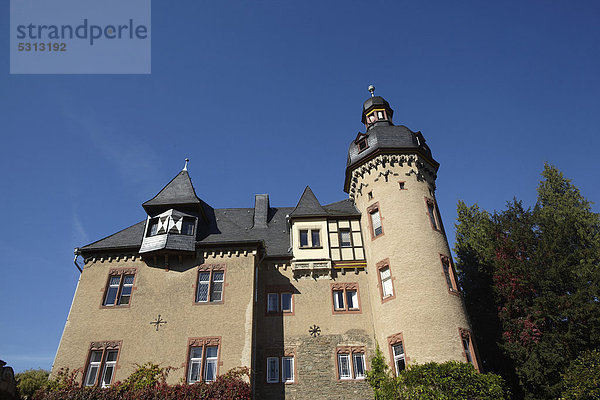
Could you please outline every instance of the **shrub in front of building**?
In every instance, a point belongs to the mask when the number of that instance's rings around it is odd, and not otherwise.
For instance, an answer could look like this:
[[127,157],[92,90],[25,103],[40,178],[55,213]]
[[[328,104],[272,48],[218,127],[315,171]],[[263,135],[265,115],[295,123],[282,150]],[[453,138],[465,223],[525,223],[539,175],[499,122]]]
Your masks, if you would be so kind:
[[236,399],[245,400],[251,400],[251,387],[247,381],[249,377],[249,368],[235,368],[223,375],[218,376],[216,380],[210,383],[200,382],[191,385],[184,383],[169,386],[165,381],[171,367],[162,368],[155,364],[148,363],[137,367],[139,368],[123,382],[118,382],[108,388],[92,387],[80,387],[79,371],[60,370],[56,377],[34,395],[33,400],[159,400],[176,400],[199,399],[232,400]]
[[415,400],[425,399],[448,400],[506,400],[510,398],[510,394],[506,388],[503,380],[499,375],[491,373],[480,373],[476,371],[472,364],[454,361],[439,363],[432,362],[424,364],[413,364],[401,372],[397,378],[393,376],[379,348],[377,348],[375,357],[371,360],[371,371],[367,371],[367,380],[374,392],[375,400]]

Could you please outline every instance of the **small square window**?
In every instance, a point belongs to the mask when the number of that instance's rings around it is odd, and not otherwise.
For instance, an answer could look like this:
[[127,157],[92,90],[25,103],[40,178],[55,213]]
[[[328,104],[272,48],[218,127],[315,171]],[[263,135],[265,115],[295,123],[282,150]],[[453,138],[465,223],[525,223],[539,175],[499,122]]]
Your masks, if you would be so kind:
[[373,192],[371,191],[369,191],[367,195],[368,195],[368,200],[372,200],[373,198]]
[[399,182],[399,186],[400,190],[406,190],[405,186],[405,182]]

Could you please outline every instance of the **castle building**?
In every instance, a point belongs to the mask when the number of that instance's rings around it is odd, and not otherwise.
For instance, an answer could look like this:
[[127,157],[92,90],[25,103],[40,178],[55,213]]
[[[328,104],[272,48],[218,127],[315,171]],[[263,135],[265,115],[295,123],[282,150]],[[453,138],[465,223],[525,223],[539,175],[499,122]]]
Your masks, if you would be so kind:
[[136,364],[152,362],[177,368],[169,374],[169,383],[211,381],[233,367],[246,366],[253,370],[253,388],[256,399],[372,398],[372,392],[364,378],[378,343],[395,374],[412,363],[455,360],[473,363],[478,368],[476,353],[435,196],[435,182],[438,166],[422,134],[392,123],[393,108],[370,88],[372,96],[363,103],[362,118],[366,131],[351,139],[343,188],[350,198],[331,204],[321,204],[308,186],[295,207],[271,207],[267,194],[256,194],[254,208],[215,208],[198,198],[186,167],[153,198],[143,203],[147,219],[75,251],[83,258],[83,267],[53,367],[53,373],[63,367],[82,370],[82,385],[107,386],[132,374]]

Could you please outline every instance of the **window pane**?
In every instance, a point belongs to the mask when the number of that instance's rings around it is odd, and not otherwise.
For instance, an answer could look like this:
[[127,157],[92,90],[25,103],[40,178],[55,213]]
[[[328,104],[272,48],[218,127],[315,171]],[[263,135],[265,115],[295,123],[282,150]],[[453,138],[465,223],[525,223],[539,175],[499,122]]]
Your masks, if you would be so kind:
[[404,354],[403,345],[404,344],[400,343],[393,345],[393,347],[394,357],[399,356]]
[[390,296],[393,295],[393,289],[392,282],[391,278],[386,278],[388,279],[383,282],[383,293],[384,297]]
[[278,310],[278,294],[276,293],[269,293],[268,296],[268,307],[267,311],[270,312],[277,312]]
[[114,305],[118,290],[118,286],[110,286],[107,293],[106,298],[104,305]]
[[213,282],[211,290],[211,301],[213,302],[220,301],[222,300],[222,296],[223,282]]
[[90,358],[90,362],[100,362],[102,357],[102,351],[93,351]]
[[349,355],[347,354],[340,354],[338,355],[338,359],[339,375],[340,379],[347,379],[351,378],[350,367]]
[[129,304],[129,300],[131,295],[132,287],[130,286],[126,286],[124,287],[123,287],[119,301],[120,306],[121,305],[124,305]]
[[151,219],[149,222],[149,224],[147,232],[147,236],[153,236],[157,234],[158,226],[158,219]]
[[448,264],[444,262],[443,265],[444,272],[447,283],[448,288],[452,290],[453,289],[454,289],[450,275],[449,266]]
[[200,378],[200,367],[201,363],[198,361],[192,361],[190,365],[190,373],[189,377],[188,382],[191,383],[197,382]]
[[320,231],[318,230],[311,230],[312,247],[319,247],[321,246],[320,241]]
[[334,298],[334,308],[337,309],[344,309],[344,302],[343,291],[335,291],[333,292]]
[[467,359],[468,363],[472,363],[472,357],[470,349],[469,340],[464,338],[462,339],[463,345]]
[[102,383],[103,388],[104,387],[109,386],[112,380],[112,377],[114,369],[114,365],[112,364],[108,364],[108,362],[105,366]]
[[300,230],[300,247],[307,247],[308,245],[308,231],[306,230]]
[[216,376],[216,368],[217,360],[207,360],[205,367],[204,380],[208,382],[213,381],[215,380]]
[[351,234],[349,230],[341,230],[340,233],[340,246],[343,247],[351,247]]
[[192,347],[190,353],[190,358],[193,359],[201,359],[202,357],[202,353],[203,347]]
[[134,280],[134,275],[126,275],[124,276],[123,285],[132,285]]
[[428,203],[428,210],[431,223],[431,224],[434,229],[438,229],[437,223],[435,217],[434,211],[434,207],[432,203]]
[[194,230],[195,220],[191,218],[184,217],[182,225],[182,229],[181,233],[184,235],[188,235],[190,236],[194,235]]
[[198,287],[197,301],[200,302],[204,302],[208,301],[208,294],[210,274],[209,272],[202,272],[200,274],[199,272]]
[[396,372],[398,374],[405,369],[405,363],[404,356],[403,356],[396,359],[395,358]]
[[281,307],[282,311],[287,312],[291,312],[292,310],[292,294],[290,293],[281,293]]
[[86,386],[92,386],[95,384],[98,371],[99,367],[99,365],[90,365],[89,369],[88,370],[88,375],[86,381]]
[[390,277],[391,275],[389,267],[383,267],[385,268],[381,268],[380,271],[381,279],[383,280]]
[[370,213],[373,230],[375,236],[379,236],[382,232],[382,228],[379,210],[376,210]]
[[357,291],[353,290],[348,290],[346,293],[348,308],[349,309],[358,309]]
[[271,357],[267,358],[267,382],[271,383],[275,383],[279,381],[279,359],[276,357]]
[[354,354],[353,357],[355,378],[364,378],[365,374],[365,365],[364,354]]
[[206,348],[206,357],[209,358],[216,358],[218,355],[218,346],[210,346]]
[[293,357],[283,357],[282,362],[282,381],[285,382],[289,382],[294,380],[294,367],[293,365],[294,361]]
[[118,352],[117,350],[111,350],[113,351],[108,351],[106,357],[106,361],[108,362],[115,361],[117,360],[117,356]]

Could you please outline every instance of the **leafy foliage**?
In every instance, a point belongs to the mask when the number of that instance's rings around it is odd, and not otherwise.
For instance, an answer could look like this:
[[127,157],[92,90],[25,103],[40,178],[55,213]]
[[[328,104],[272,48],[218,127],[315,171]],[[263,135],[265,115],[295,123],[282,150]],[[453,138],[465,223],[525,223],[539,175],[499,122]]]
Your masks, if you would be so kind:
[[585,352],[571,363],[569,368],[564,375],[562,400],[589,400],[600,399],[600,350],[593,350]]
[[211,383],[200,382],[190,385],[184,383],[175,385],[168,385],[165,380],[172,367],[163,368],[151,363],[147,363],[138,367],[136,371],[122,383],[118,382],[109,388],[89,387],[80,387],[77,377],[79,370],[72,371],[66,370],[59,371],[57,378],[52,380],[45,388],[39,390],[34,396],[33,400],[163,400],[213,399],[218,400],[251,399],[251,387],[247,381],[251,372],[246,368],[237,368],[217,377],[215,381]]
[[15,378],[18,382],[18,387],[20,395],[28,397],[32,396],[37,390],[43,387],[47,384],[49,375],[49,371],[41,369],[30,369],[23,372],[15,374]]
[[459,201],[456,244],[457,268],[484,368],[500,373],[507,378],[517,395],[529,399],[549,399],[558,397],[561,390],[561,375],[572,361],[583,351],[600,346],[600,229],[600,216],[591,211],[590,204],[580,193],[578,189],[553,166],[545,165],[538,191],[538,198],[534,209],[527,209],[517,200],[508,203],[506,210],[490,214],[475,205],[468,207]]
[[392,375],[378,346],[375,355],[371,360],[371,370],[367,372],[367,381],[373,389],[375,400],[419,400],[423,399],[452,400],[500,400],[509,398],[509,392],[505,389],[503,379],[498,375],[491,373],[478,373],[471,364],[454,361],[439,363],[432,362],[420,365],[416,364],[411,365],[396,378]]

